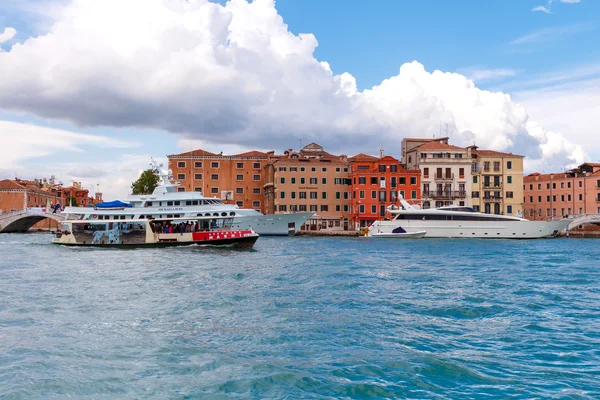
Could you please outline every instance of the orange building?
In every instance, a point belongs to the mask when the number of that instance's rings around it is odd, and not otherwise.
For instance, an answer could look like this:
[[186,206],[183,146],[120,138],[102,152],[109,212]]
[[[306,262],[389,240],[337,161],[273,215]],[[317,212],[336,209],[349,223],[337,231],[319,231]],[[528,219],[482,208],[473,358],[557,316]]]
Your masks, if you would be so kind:
[[343,155],[338,156],[327,153],[319,144],[311,143],[297,152],[290,149],[284,152],[284,156],[273,156],[270,165],[266,166],[268,172],[265,196],[265,201],[270,207],[269,212],[278,213],[311,211],[315,213],[303,229],[318,230],[346,230],[351,229],[349,221],[350,210],[349,170],[347,157]]
[[524,205],[525,217],[532,220],[548,220],[570,215],[591,214],[600,214],[600,163],[585,163],[567,172],[546,174],[534,173],[524,177]]
[[387,209],[391,205],[399,206],[399,195],[409,201],[413,200],[416,204],[420,204],[421,193],[420,186],[421,173],[420,169],[412,170],[405,169],[396,158],[382,154],[379,158],[361,153],[353,157],[349,158],[350,178],[352,186],[351,213],[351,218],[354,229],[358,229],[366,227],[376,220],[385,218]]
[[192,151],[168,156],[169,166],[173,176],[181,184],[179,191],[195,191],[200,192],[207,197],[216,197],[230,204],[235,204],[242,208],[253,208],[265,213],[263,186],[265,186],[265,166],[274,152],[267,153],[254,151],[233,155],[216,154],[200,149]]

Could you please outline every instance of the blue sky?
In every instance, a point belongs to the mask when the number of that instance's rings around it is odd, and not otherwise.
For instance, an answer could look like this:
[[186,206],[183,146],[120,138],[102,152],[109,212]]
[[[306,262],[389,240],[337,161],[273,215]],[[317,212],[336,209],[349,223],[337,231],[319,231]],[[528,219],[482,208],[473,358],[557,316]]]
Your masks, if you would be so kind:
[[[543,151],[543,156],[532,154],[532,169],[546,170],[577,161],[573,144],[585,150],[585,157],[593,161],[600,159],[600,143],[592,133],[593,119],[600,109],[600,47],[600,1],[585,0],[575,3],[517,0],[441,2],[423,1],[416,2],[383,0],[372,2],[277,0],[275,9],[294,36],[306,33],[313,34],[319,44],[311,55],[319,61],[327,61],[334,75],[347,72],[355,78],[358,92],[378,86],[386,79],[398,76],[401,65],[417,60],[428,73],[414,80],[427,79],[434,70],[460,74],[474,81],[475,88],[509,94],[511,101],[524,105],[529,120],[544,128],[543,135],[536,127],[516,128],[502,143],[507,142],[528,131],[528,139],[553,140]],[[386,100],[382,89],[376,93],[381,102],[375,109],[387,113],[385,119],[373,111],[367,117],[378,121],[377,128],[354,121],[327,125],[327,121],[311,121],[314,111],[295,110],[302,99],[279,107],[277,102],[272,105],[278,115],[289,113],[296,126],[289,126],[272,116],[256,122],[251,119],[265,109],[246,111],[246,104],[241,104],[242,121],[233,128],[206,128],[202,119],[179,127],[182,117],[174,110],[173,120],[142,117],[131,120],[110,110],[100,116],[91,114],[124,96],[101,90],[97,100],[79,114],[90,113],[89,117],[80,117],[65,107],[76,107],[79,102],[69,97],[64,109],[59,109],[57,98],[40,105],[45,100],[0,100],[0,120],[98,136],[113,141],[98,145],[72,139],[77,150],[57,146],[36,156],[15,156],[12,165],[0,165],[0,178],[56,173],[65,180],[78,179],[89,185],[94,181],[107,181],[112,165],[104,165],[110,160],[128,159],[125,181],[147,165],[134,166],[148,156],[160,157],[199,146],[215,151],[235,152],[251,148],[280,150],[298,145],[298,140],[321,140],[333,153],[350,152],[363,147],[355,133],[387,131],[367,149],[372,152],[385,145],[391,155],[399,156],[396,138],[407,132],[413,133],[423,126],[418,119],[431,118],[431,127],[451,120],[458,145],[476,127],[485,127],[485,121],[468,122],[470,111],[475,119],[480,118],[478,108],[461,107],[450,110],[453,99],[446,89],[443,94],[427,93],[426,99],[443,97],[447,111],[432,112],[415,105],[419,117],[396,120],[390,104],[414,104],[415,98]],[[0,45],[9,63],[16,62],[16,48],[32,38],[49,34],[52,25],[64,18],[65,12],[86,12],[86,7],[75,7],[67,0],[27,2],[9,0],[0,11],[0,35],[6,27],[15,28],[17,34]],[[226,93],[221,99],[220,90],[200,104],[244,102],[243,97]],[[126,114],[147,113],[148,104],[137,104],[135,96],[117,107],[132,107]],[[497,116],[512,127],[515,120],[526,121],[520,109]],[[493,139],[495,127],[490,127],[490,133],[477,131],[478,141],[497,147]],[[498,98],[482,100],[485,107],[501,111],[513,105],[498,105]],[[320,79],[299,67],[295,77],[305,76],[307,86]],[[135,27],[121,31],[123,42],[135,41]],[[96,78],[93,90],[108,77],[101,72],[84,70]],[[7,78],[3,91],[15,90],[15,95],[30,88],[14,86]],[[84,101],[90,101],[90,87],[74,87]],[[331,99],[323,100],[332,103],[332,113],[343,113],[344,106]],[[244,74],[262,74],[250,65],[239,67]],[[263,132],[269,127],[278,132],[274,141]],[[88,174],[76,174],[91,163],[95,170]],[[157,102],[155,110],[172,102],[168,97]],[[449,87],[465,85],[446,76]],[[58,52],[49,45],[45,57],[51,58]],[[260,19],[262,24],[278,26],[272,19]],[[201,89],[190,101],[203,96],[207,90]],[[260,61],[268,56],[253,48]],[[245,141],[251,129],[256,141]],[[455,100],[462,102],[472,94],[466,93]],[[510,151],[526,152],[513,144]],[[49,92],[42,81],[39,92]],[[295,128],[305,123],[309,131]],[[327,134],[347,141],[330,140]],[[430,83],[418,83],[428,91]],[[247,10],[237,10],[234,15],[243,15]],[[31,51],[45,52],[41,45]],[[111,45],[103,43],[98,53]],[[245,122],[255,128],[240,128]],[[199,107],[198,114],[210,113]],[[112,25],[105,23],[108,35]],[[299,88],[286,88],[297,94]],[[546,11],[531,11],[544,6]],[[279,87],[274,82],[271,92]],[[68,49],[77,49],[75,42]]]

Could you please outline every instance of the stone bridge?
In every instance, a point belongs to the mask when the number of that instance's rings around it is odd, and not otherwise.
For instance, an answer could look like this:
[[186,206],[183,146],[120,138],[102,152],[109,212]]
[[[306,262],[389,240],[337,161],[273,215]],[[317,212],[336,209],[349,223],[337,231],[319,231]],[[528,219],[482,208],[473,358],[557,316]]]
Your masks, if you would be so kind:
[[591,224],[600,225],[600,214],[585,214],[576,216],[566,229],[571,230],[580,226],[584,224]]
[[12,212],[0,214],[0,233],[4,233],[25,232],[38,222],[48,218],[60,222],[65,220],[65,216],[58,213],[46,212],[46,208],[26,208],[28,209],[18,210]]

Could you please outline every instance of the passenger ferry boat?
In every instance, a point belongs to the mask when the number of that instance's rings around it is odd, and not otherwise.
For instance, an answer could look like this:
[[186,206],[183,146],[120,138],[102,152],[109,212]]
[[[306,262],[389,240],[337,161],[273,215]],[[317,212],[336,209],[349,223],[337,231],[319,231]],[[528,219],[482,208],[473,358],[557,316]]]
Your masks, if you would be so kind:
[[314,213],[308,212],[277,214],[265,215],[254,209],[242,209],[235,205],[223,203],[220,199],[203,197],[200,192],[181,192],[177,190],[179,182],[172,183],[169,179],[170,171],[163,171],[160,165],[153,164],[153,168],[160,178],[159,184],[151,195],[129,195],[126,203],[116,202],[98,204],[94,207],[66,207],[62,214],[67,214],[67,218],[73,218],[87,221],[130,220],[152,218],[184,218],[204,216],[233,217],[232,229],[239,230],[247,230],[251,229],[262,236],[276,235],[281,236],[291,236],[296,234],[301,227]]
[[366,236],[375,237],[382,234],[424,232],[424,238],[498,238],[525,239],[548,238],[555,236],[569,225],[571,221],[567,219],[548,221],[533,221],[513,216],[484,214],[476,211],[472,207],[456,206],[451,206],[429,209],[424,209],[410,204],[401,198],[400,200],[402,207],[388,210],[391,215],[396,217],[392,220],[376,221],[369,227]]
[[226,246],[244,248],[252,248],[259,235],[251,230],[238,230],[232,229],[233,218],[221,217],[196,217],[194,218],[162,218],[158,219],[108,220],[97,221],[83,220],[71,220],[62,222],[61,228],[56,232],[52,242],[56,244],[71,246],[104,247],[114,247],[118,248],[133,247],[162,247],[193,244],[215,246]]

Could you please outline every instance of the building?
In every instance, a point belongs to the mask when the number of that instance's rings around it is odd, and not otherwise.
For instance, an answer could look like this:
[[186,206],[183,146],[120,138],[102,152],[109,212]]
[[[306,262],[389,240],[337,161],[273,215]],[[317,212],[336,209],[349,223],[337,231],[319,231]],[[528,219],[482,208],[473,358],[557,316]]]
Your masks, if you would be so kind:
[[524,217],[533,220],[548,220],[576,214],[600,214],[600,163],[585,163],[564,173],[541,174],[536,172],[524,177]]
[[490,214],[515,215],[523,215],[523,162],[524,156],[488,150],[481,150],[476,146],[470,146],[472,157],[472,205],[475,210]]
[[402,163],[410,170],[420,169],[421,173],[421,182],[422,204],[423,208],[438,207],[450,205],[471,206],[471,190],[472,186],[471,163],[471,149],[450,145],[447,137],[435,139],[420,139],[410,138],[402,140]]
[[179,191],[197,191],[208,197],[216,197],[227,203],[235,204],[242,208],[253,208],[264,213],[267,212],[264,201],[263,188],[265,184],[265,167],[275,152],[266,153],[258,151],[254,151],[233,155],[216,154],[200,149],[192,151],[168,156],[169,168],[172,172],[173,177],[180,183]]
[[356,229],[365,228],[375,221],[386,217],[387,209],[390,205],[399,205],[399,195],[410,201],[417,201],[420,205],[421,191],[420,186],[421,170],[408,170],[403,167],[398,159],[381,154],[379,158],[361,153],[348,159],[350,170],[350,178],[352,186],[352,192],[350,208],[352,225]]
[[273,156],[270,163],[266,169],[268,173],[265,188],[265,203],[269,205],[268,212],[278,213],[311,211],[315,213],[303,229],[316,230],[350,230],[350,187],[348,159],[345,155],[336,156],[326,152],[321,145],[311,143],[297,152],[290,149],[284,152],[283,156]]

